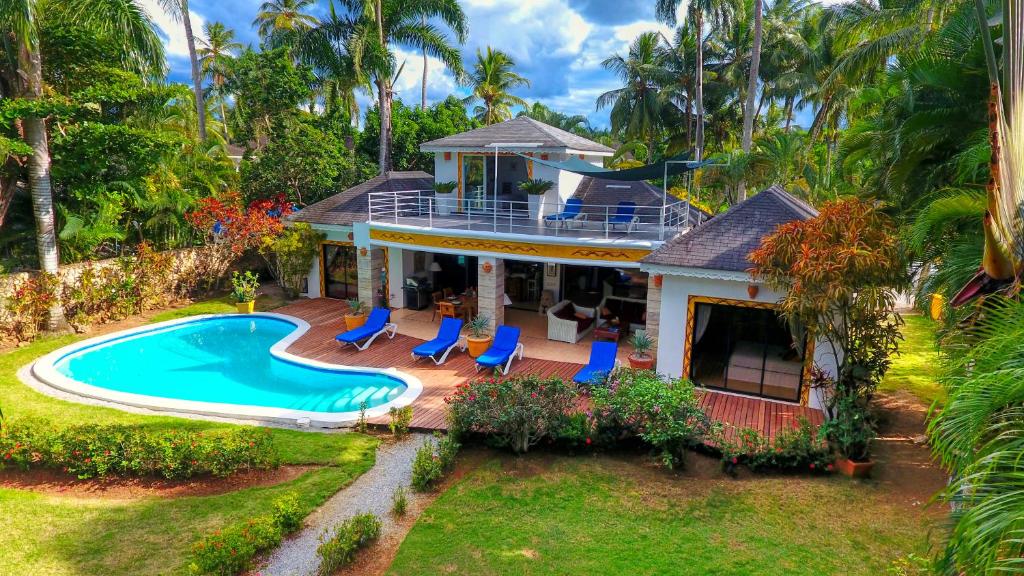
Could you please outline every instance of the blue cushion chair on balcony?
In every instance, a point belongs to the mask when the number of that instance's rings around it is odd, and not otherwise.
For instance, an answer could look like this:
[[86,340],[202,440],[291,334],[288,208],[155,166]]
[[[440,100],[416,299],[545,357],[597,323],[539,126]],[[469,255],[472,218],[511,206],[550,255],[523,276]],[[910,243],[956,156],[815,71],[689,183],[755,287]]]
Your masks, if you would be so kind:
[[620,201],[617,206],[615,213],[608,217],[605,225],[607,229],[614,229],[619,225],[625,225],[627,231],[632,231],[639,222],[639,218],[636,214],[637,206],[635,202],[629,201]]
[[482,368],[497,368],[503,375],[507,375],[513,359],[517,354],[521,361],[523,353],[523,344],[519,342],[520,328],[511,326],[503,325],[498,327],[492,345],[476,359],[476,370],[478,371]]
[[587,220],[587,215],[581,212],[583,205],[582,200],[575,198],[570,198],[565,204],[562,212],[545,216],[544,220],[545,226],[551,223],[558,225],[566,225],[570,222],[581,222]]
[[416,347],[412,351],[413,359],[424,358],[430,358],[437,365],[443,364],[451,351],[459,345],[460,335],[463,325],[463,320],[458,318],[444,317],[439,328],[437,337]]
[[[353,344],[357,350],[362,351],[369,347],[376,338],[382,334],[386,334],[392,340],[397,330],[396,324],[389,322],[390,310],[386,308],[376,307],[372,311],[363,325],[352,330],[343,333],[336,336],[336,340],[343,344]],[[358,343],[364,341],[362,345]]]
[[595,341],[592,345],[588,364],[578,371],[572,380],[578,384],[598,385],[605,383],[608,377],[618,366],[617,355],[617,342]]

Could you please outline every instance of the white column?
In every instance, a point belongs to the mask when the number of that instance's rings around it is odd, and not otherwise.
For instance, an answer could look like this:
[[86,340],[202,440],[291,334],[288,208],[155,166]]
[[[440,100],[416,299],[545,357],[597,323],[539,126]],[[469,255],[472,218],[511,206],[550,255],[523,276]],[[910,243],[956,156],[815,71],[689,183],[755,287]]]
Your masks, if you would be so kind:
[[409,275],[404,268],[404,250],[399,248],[388,248],[388,263],[389,301],[391,308],[404,308],[404,303],[403,287],[405,277]]

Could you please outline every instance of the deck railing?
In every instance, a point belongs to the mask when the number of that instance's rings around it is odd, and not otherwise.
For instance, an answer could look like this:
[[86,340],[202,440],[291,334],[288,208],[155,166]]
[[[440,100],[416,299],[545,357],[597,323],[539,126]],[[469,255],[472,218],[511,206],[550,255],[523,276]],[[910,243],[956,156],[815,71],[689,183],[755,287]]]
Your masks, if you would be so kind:
[[[373,223],[396,224],[428,228],[455,229],[533,235],[578,237],[631,238],[639,240],[665,240],[686,229],[700,224],[703,213],[694,209],[688,209],[685,201],[676,201],[664,206],[636,206],[629,218],[622,218],[623,209],[620,205],[582,204],[578,217],[564,220],[549,219],[544,216],[531,216],[530,201],[493,200],[476,197],[471,199],[437,198],[432,190],[369,193],[369,221]],[[562,213],[566,206],[561,202],[556,208],[540,209],[547,215]]]

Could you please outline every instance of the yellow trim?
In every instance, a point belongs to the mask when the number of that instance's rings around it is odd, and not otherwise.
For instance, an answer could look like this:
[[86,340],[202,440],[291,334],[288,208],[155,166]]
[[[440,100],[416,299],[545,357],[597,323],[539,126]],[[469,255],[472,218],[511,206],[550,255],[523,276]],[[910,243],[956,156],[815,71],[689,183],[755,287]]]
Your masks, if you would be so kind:
[[533,160],[527,160],[528,179],[532,180],[533,178]]
[[443,236],[375,229],[370,229],[370,240],[398,243],[417,249],[432,247],[466,251],[489,252],[503,254],[566,259],[629,262],[637,262],[650,253],[648,249],[582,246],[562,244],[549,244],[463,237]]
[[[682,374],[684,378],[690,378],[691,354],[692,340],[695,321],[695,306],[700,303],[709,304],[719,304],[739,307],[771,310],[776,311],[778,306],[774,303],[691,295],[688,300],[686,324],[685,328],[683,366]],[[808,337],[805,346],[804,360],[801,381],[801,389],[799,402],[800,406],[807,406],[809,398],[811,370],[813,366],[814,344],[814,339]]]
[[326,288],[325,275],[326,273],[324,259],[324,246],[328,245],[343,246],[354,246],[354,242],[350,241],[341,241],[325,240],[319,243],[318,248],[320,291],[320,297],[326,298]]

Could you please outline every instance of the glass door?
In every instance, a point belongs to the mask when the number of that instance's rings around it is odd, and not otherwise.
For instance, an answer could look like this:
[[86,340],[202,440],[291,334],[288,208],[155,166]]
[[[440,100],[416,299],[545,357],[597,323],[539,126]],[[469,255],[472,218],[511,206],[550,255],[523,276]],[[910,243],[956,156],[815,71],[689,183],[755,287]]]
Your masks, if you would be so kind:
[[324,296],[330,298],[345,299],[358,297],[358,275],[357,271],[355,247],[347,245],[321,244],[321,252],[322,274],[324,286]]

